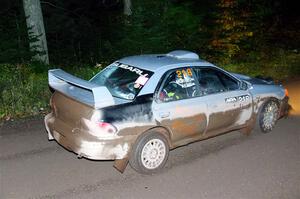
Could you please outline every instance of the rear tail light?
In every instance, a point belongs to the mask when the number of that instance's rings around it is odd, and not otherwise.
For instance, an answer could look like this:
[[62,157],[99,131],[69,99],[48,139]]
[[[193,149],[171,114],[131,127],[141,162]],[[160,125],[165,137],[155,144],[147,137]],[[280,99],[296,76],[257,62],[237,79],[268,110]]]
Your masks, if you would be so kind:
[[105,132],[112,134],[116,133],[117,131],[116,127],[109,123],[100,121],[98,122],[97,123],[98,128],[99,128]]
[[90,119],[82,118],[83,124],[83,128],[88,130],[89,134],[90,134],[99,138],[112,138],[116,136],[117,136],[117,128],[112,124],[108,122],[102,120],[102,111],[100,110],[96,110],[94,111],[93,111]]

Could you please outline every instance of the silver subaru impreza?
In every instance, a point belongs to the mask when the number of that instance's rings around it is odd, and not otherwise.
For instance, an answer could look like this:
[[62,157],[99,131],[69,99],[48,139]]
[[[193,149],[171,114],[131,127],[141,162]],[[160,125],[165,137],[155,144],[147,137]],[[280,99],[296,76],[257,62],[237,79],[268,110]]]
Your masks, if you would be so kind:
[[115,160],[115,166],[119,171],[123,172],[128,162],[136,171],[147,174],[155,172],[164,167],[168,157],[169,150],[192,142],[209,138],[227,132],[237,130],[249,134],[255,126],[264,133],[272,131],[277,120],[287,113],[288,101],[287,90],[280,85],[275,85],[273,81],[245,76],[228,72],[206,61],[200,59],[196,53],[180,50],[164,54],[141,55],[126,57],[116,61],[101,71],[90,80],[86,81],[71,75],[60,69],[49,70],[49,85],[54,92],[50,100],[52,111],[44,118],[49,140],[55,140],[61,145],[81,157],[97,160]]

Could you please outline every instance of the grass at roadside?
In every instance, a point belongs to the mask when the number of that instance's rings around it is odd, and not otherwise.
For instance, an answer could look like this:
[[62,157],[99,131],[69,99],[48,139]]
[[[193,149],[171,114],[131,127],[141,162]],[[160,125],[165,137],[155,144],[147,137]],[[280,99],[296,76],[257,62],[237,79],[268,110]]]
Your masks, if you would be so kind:
[[[21,118],[43,114],[49,112],[49,101],[51,94],[48,85],[48,69],[53,68],[53,67],[43,65],[36,63],[29,64],[0,64],[1,71],[0,76],[0,121],[7,120],[14,118]],[[81,67],[64,68],[65,70],[82,78],[87,79],[93,76],[93,75],[102,68],[97,68],[88,66],[88,67],[81,66]]]
[[290,78],[298,77],[300,74],[300,56],[299,52],[287,51],[277,50],[267,57],[259,56],[258,53],[253,55],[249,55],[249,58],[242,62],[234,62],[231,64],[224,65],[225,69],[230,71],[245,74],[254,77],[256,76],[271,77],[276,80],[281,81],[285,81]]
[[[21,118],[39,115],[49,112],[49,100],[51,94],[48,85],[48,79],[47,72],[49,68],[58,68],[54,66],[47,66],[36,63],[32,63],[28,64],[0,64],[1,73],[0,74],[0,121],[8,120],[14,118]],[[277,80],[285,80],[292,77],[300,76],[300,54],[293,52],[288,53],[284,51],[283,55],[274,56],[270,59],[261,59],[251,60],[241,63],[235,63],[223,66],[224,68],[230,71],[246,74],[252,76],[260,75],[272,77]],[[77,76],[85,79],[89,79],[104,67],[106,63],[101,66],[84,66],[84,65],[69,67],[63,67],[64,70]]]
[[0,87],[0,93],[1,91],[0,100],[0,119],[8,119],[14,117],[20,117],[39,114],[47,109],[48,105],[47,101],[48,101],[50,94],[47,88],[48,87],[46,79],[47,79],[47,74],[43,72],[34,72],[32,68],[25,64],[19,64],[15,65],[7,64],[1,64]]

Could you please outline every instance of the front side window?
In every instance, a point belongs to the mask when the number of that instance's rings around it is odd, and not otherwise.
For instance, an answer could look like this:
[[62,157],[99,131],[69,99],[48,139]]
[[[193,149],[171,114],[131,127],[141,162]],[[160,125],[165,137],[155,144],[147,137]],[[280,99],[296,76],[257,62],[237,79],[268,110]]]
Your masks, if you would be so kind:
[[201,96],[211,94],[229,91],[236,90],[239,88],[237,80],[236,80],[224,73],[218,70],[206,68],[195,68],[195,73],[197,77],[199,84],[200,94]]
[[194,77],[193,72],[191,68],[178,68],[180,69],[173,70],[167,74],[165,78],[159,91],[159,100],[163,102],[167,102],[172,101],[184,99],[193,97],[198,96],[198,91],[196,88],[195,80]]
[[142,88],[147,82],[150,77],[152,76],[153,72],[141,69],[135,67],[120,63],[117,62],[110,65],[91,79],[90,81],[98,85],[107,87],[110,92],[112,96],[120,98],[129,100],[133,100]]

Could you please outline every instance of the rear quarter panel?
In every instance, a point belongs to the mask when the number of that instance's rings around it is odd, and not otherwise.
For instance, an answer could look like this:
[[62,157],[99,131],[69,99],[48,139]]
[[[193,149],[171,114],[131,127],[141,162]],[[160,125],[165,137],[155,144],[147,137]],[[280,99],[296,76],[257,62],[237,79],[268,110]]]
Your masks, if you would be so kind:
[[153,118],[153,114],[151,106],[152,102],[153,94],[147,94],[149,95],[140,96],[133,102],[123,104],[106,108],[100,109],[102,112],[102,118],[104,121],[112,123],[118,130],[118,135],[122,136],[129,135],[135,135],[137,136],[142,133],[156,126],[156,123]]

